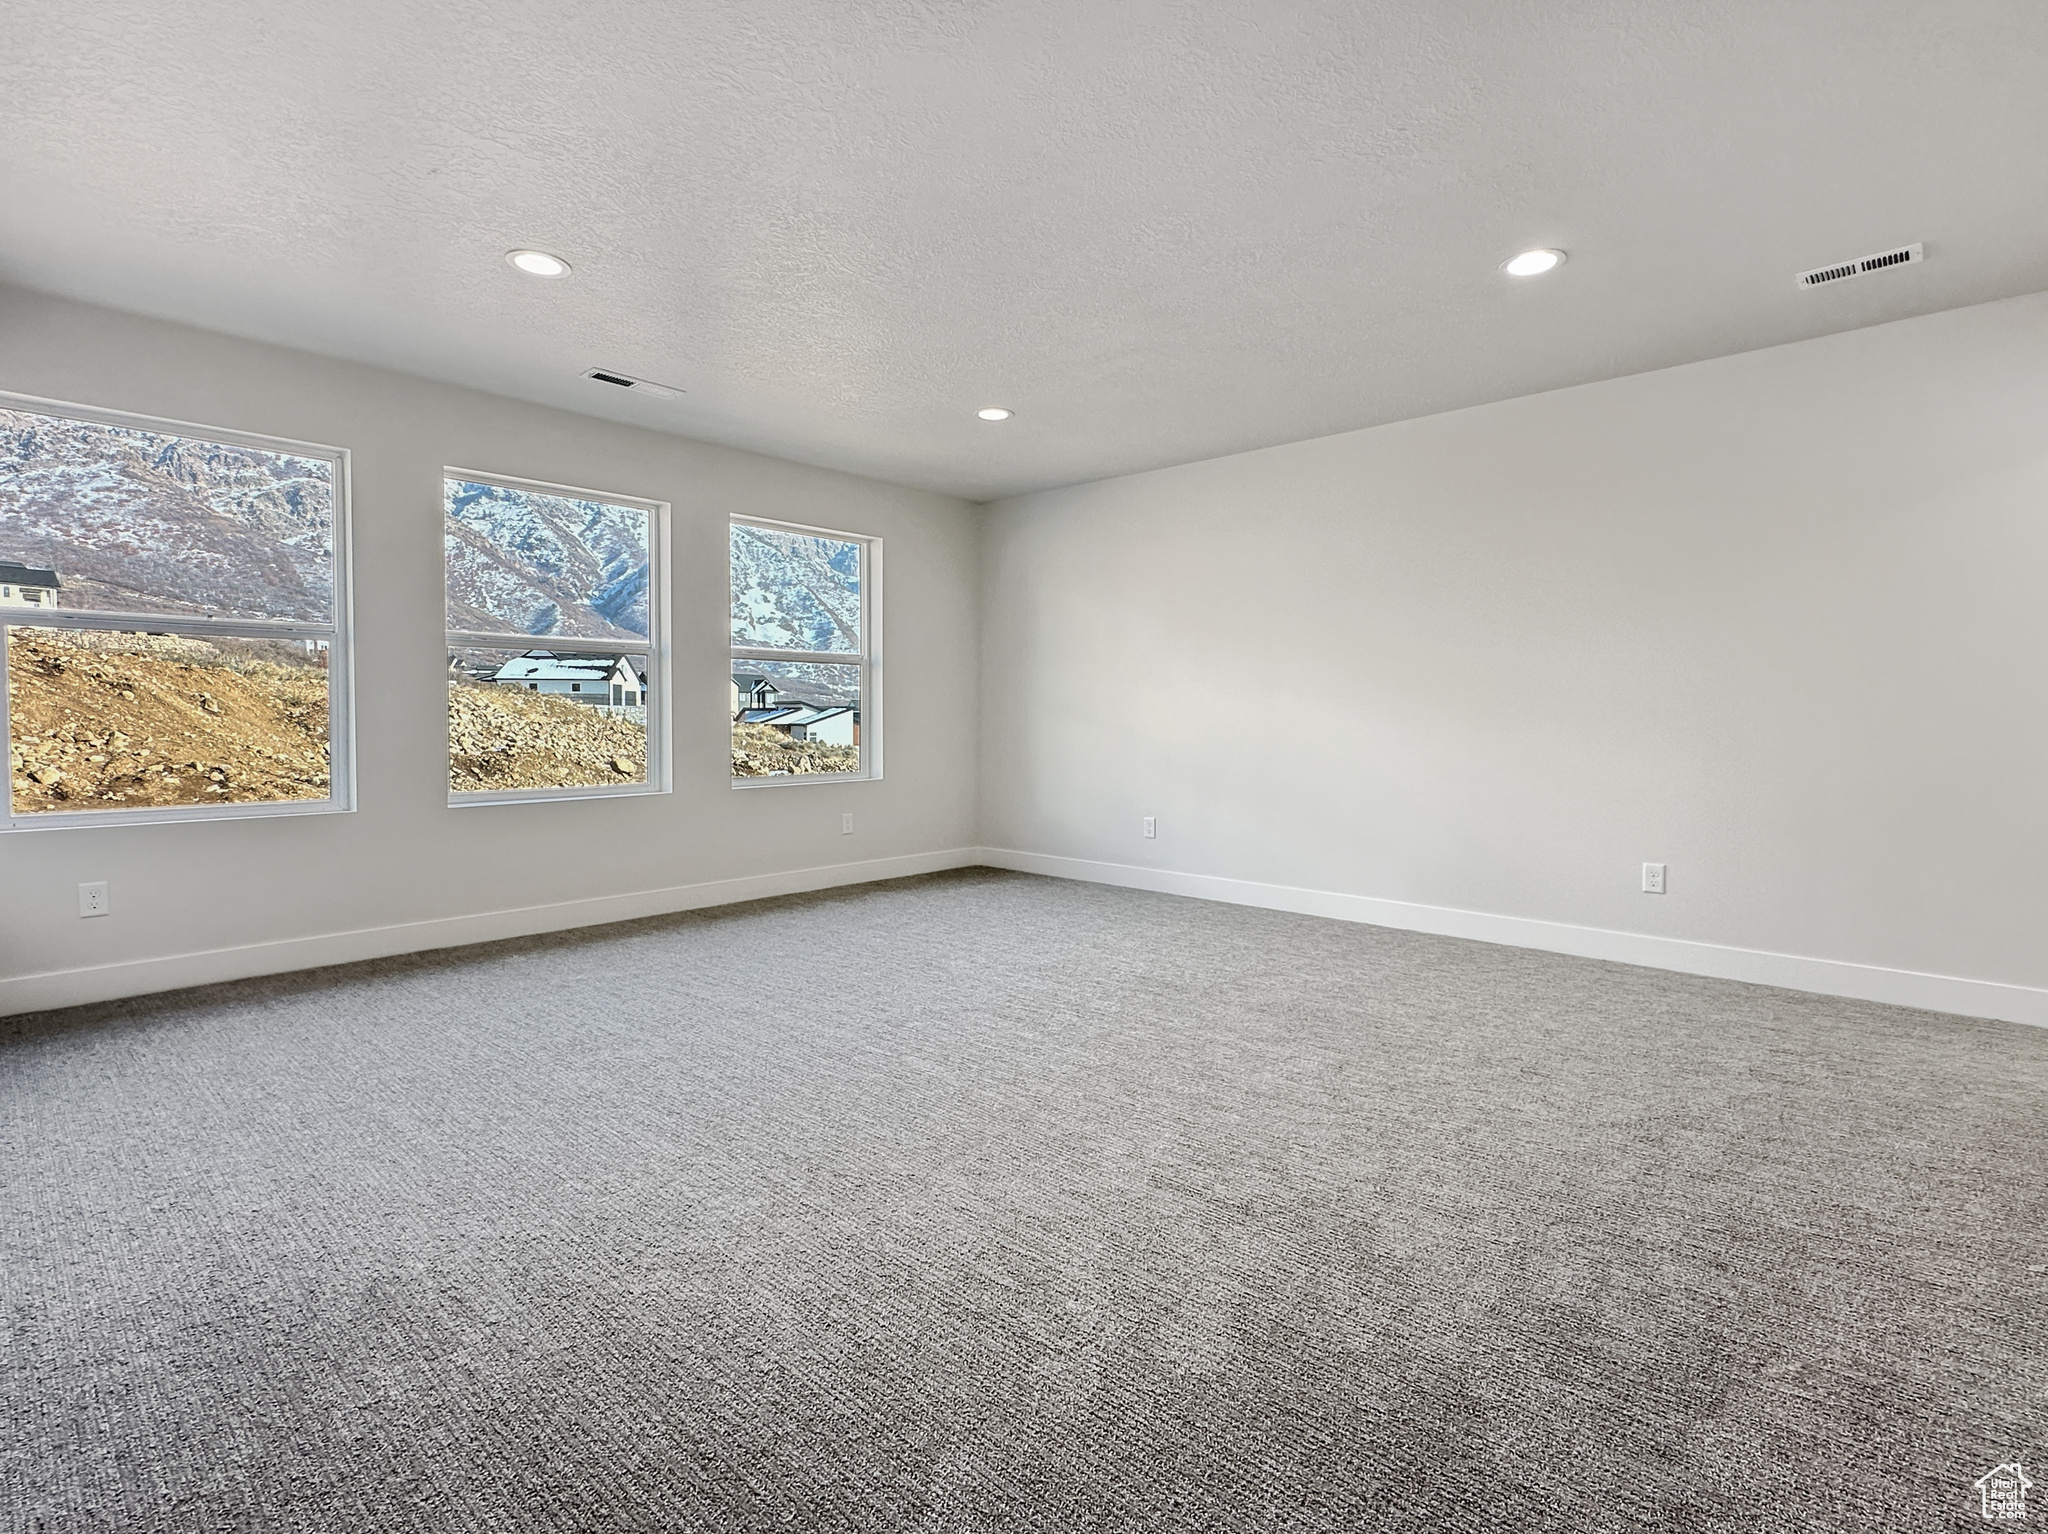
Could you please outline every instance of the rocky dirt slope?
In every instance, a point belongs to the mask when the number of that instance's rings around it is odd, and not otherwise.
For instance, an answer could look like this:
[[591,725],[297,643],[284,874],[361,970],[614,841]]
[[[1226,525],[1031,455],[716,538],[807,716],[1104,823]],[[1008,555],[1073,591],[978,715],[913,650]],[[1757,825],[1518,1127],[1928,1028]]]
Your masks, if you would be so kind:
[[623,784],[645,780],[646,746],[644,728],[625,717],[610,715],[564,698],[486,683],[454,685],[449,691],[450,787],[457,792]]
[[323,798],[328,794],[326,672],[283,646],[251,645],[232,650],[198,641],[130,635],[115,641],[38,635],[16,630],[9,643],[10,782],[16,813]]
[[[285,647],[253,644],[233,648],[179,638],[57,636],[16,630],[9,646],[10,782],[16,813],[316,799],[328,796],[326,672]],[[633,721],[563,699],[490,685],[457,685],[449,690],[450,788],[459,791],[628,784],[646,780],[645,734]],[[737,777],[855,772],[859,767],[858,748],[792,741],[766,726],[742,725],[732,731],[731,771]]]
[[733,730],[732,773],[736,777],[856,772],[859,768],[859,748],[793,741],[766,725],[735,725]]
[[[462,685],[450,689],[451,786],[456,792],[500,789],[605,785],[645,781],[645,737],[641,726],[566,699],[488,684]],[[859,766],[858,748],[792,741],[766,725],[738,725],[732,733],[731,771],[735,777],[855,772]]]

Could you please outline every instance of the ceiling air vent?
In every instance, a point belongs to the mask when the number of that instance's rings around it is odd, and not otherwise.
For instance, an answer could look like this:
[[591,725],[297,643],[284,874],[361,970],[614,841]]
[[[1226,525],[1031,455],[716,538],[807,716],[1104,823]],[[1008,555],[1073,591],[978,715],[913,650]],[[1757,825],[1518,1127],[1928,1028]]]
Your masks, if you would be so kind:
[[586,371],[583,376],[594,381],[664,399],[679,398],[685,391],[679,388],[605,369],[594,368]]
[[1797,284],[1804,288],[1834,283],[1898,265],[1922,262],[1925,258],[1922,244],[1916,243],[1845,262],[1801,273],[1796,278]]

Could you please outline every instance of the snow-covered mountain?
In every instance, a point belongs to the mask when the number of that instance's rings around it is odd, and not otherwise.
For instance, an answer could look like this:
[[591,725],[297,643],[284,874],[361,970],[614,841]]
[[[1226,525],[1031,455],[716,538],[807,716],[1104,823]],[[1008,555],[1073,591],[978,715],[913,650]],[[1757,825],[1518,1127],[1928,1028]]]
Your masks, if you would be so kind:
[[61,608],[221,615],[323,621],[332,619],[333,466],[322,460],[15,410],[0,410],[0,557],[59,571]]
[[860,651],[860,544],[734,524],[730,539],[733,644],[856,654]]
[[446,486],[446,533],[449,627],[453,629],[587,637],[645,637],[647,632],[648,518],[643,510],[497,486],[449,480]]
[[[332,618],[333,468],[323,460],[13,410],[0,410],[0,558],[58,570],[63,609],[198,613],[321,621]],[[449,627],[524,635],[642,639],[647,633],[647,514],[635,508],[452,480],[445,489]],[[862,571],[858,543],[736,525],[731,532],[734,643],[857,655]]]

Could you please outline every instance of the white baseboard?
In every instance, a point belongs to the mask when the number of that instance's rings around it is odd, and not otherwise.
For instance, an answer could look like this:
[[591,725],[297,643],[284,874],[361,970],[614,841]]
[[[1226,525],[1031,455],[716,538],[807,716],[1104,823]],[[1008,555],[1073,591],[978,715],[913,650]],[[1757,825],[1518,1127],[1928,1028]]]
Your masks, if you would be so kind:
[[958,848],[209,950],[0,979],[0,1017],[191,986],[516,937],[978,865],[1241,904],[1962,1015],[2048,1027],[2048,989],[1777,953],[1371,897],[997,848]]
[[981,861],[979,848],[959,848],[355,930],[0,979],[0,1017],[217,982],[568,929],[976,865]]
[[1925,973],[1370,897],[996,848],[982,848],[978,860],[988,866],[1372,924],[1809,992],[2048,1027],[2048,989]]

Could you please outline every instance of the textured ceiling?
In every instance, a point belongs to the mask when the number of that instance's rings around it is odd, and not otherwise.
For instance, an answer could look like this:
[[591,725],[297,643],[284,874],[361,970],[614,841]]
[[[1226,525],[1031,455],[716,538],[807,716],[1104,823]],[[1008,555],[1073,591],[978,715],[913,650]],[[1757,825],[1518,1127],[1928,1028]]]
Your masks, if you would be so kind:
[[[1203,458],[2048,287],[2048,7],[2035,0],[1683,0],[1391,0],[1378,4],[1043,0],[665,0],[404,0],[0,0],[0,279],[974,498]],[[1810,293],[1792,286],[1794,271],[1918,239],[1929,262]],[[1495,265],[1531,244],[1567,247],[1572,260],[1550,278],[1511,284]],[[680,401],[639,400],[578,377],[599,364],[686,388]],[[557,283],[514,274],[502,254],[528,244],[563,253],[576,271]],[[995,428],[972,416],[990,402],[1018,411]]]

